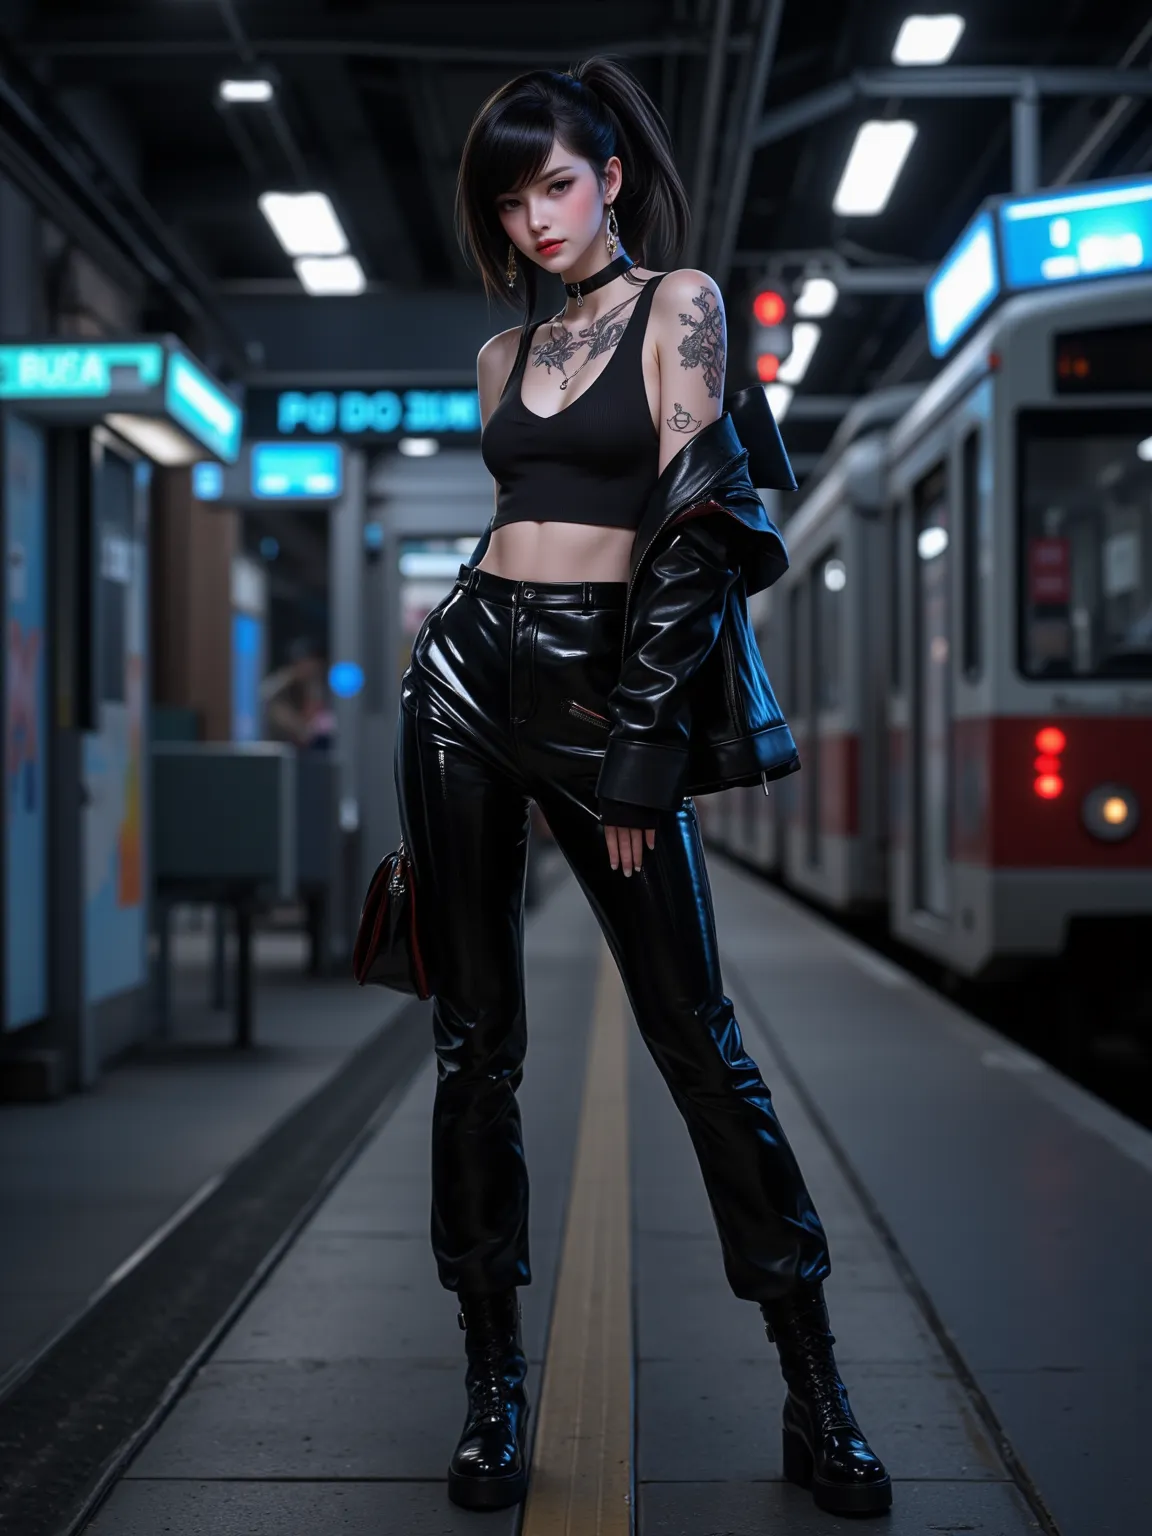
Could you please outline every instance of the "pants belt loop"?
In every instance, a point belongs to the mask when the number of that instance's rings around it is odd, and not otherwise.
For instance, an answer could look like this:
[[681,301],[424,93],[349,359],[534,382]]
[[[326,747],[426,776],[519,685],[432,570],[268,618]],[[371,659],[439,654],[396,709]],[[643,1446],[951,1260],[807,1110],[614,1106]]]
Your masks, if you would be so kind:
[[591,612],[593,605],[593,598],[592,583],[586,580],[583,584],[583,612]]
[[480,573],[478,565],[470,568],[466,583],[466,589],[469,593],[473,592],[478,584]]

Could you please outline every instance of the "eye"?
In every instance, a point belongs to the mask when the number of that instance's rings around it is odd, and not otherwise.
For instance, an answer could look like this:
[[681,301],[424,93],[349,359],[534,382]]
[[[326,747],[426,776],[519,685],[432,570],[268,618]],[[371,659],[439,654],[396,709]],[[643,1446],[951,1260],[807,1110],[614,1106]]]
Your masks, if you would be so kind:
[[565,189],[572,184],[572,178],[563,178],[551,184],[550,191],[555,191],[558,189]]
[[516,205],[517,199],[506,199],[498,203],[498,212],[504,212],[510,211]]

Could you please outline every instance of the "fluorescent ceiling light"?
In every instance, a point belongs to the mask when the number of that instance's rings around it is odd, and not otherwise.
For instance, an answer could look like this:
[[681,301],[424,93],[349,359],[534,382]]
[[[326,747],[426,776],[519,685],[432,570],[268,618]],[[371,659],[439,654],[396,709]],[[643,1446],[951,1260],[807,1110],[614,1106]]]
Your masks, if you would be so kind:
[[811,322],[800,321],[792,326],[792,350],[786,361],[779,367],[776,378],[779,382],[788,385],[797,385],[803,380],[821,335],[821,327]]
[[863,123],[858,132],[833,201],[833,211],[840,215],[872,215],[880,213],[886,205],[918,131],[917,124],[906,120],[883,121],[873,120]]
[[258,204],[287,254],[292,257],[341,255],[348,250],[348,242],[327,194],[316,192],[296,194],[268,192],[259,197]]
[[194,442],[175,426],[164,419],[117,413],[111,413],[104,418],[108,426],[152,461],[167,468],[189,465],[203,459],[204,447]]
[[940,65],[951,57],[965,29],[965,18],[955,14],[937,15],[911,15],[904,20],[893,48],[892,61],[898,65]]
[[413,457],[428,457],[436,454],[439,450],[440,445],[438,439],[431,437],[401,437],[397,445],[401,454]]
[[777,422],[782,421],[786,416],[792,400],[794,391],[791,387],[785,384],[773,383],[764,386],[765,394],[773,416]]
[[294,264],[298,278],[307,292],[314,296],[353,295],[362,293],[366,286],[365,275],[357,258],[349,254],[330,258],[320,258],[308,257],[297,260]]
[[805,281],[793,307],[794,315],[802,319],[813,319],[824,318],[832,313],[837,303],[839,290],[835,282],[830,279],[822,277],[812,277]]
[[249,78],[251,79],[225,79],[219,83],[219,96],[223,101],[231,103],[266,103],[273,99],[274,91],[271,81],[264,79]]

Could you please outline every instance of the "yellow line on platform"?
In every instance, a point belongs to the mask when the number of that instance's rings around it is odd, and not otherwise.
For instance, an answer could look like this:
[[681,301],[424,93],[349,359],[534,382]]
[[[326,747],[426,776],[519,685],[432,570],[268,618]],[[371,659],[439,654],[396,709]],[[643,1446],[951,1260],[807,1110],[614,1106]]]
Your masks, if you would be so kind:
[[626,1001],[608,949],[602,948],[571,1194],[545,1364],[529,1491],[520,1536],[628,1536],[634,1527],[631,1501],[632,1381],[630,1194],[628,1146]]

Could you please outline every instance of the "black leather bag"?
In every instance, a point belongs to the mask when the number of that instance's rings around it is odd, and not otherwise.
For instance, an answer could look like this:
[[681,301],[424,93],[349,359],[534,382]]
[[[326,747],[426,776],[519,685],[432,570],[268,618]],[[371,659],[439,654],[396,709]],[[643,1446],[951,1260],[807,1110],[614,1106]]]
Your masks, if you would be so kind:
[[411,861],[401,839],[398,849],[380,862],[371,880],[365,900],[353,950],[353,972],[359,985],[376,984],[427,999],[431,994],[417,935],[416,918],[416,894]]

